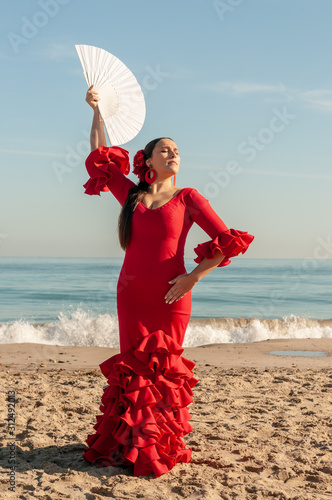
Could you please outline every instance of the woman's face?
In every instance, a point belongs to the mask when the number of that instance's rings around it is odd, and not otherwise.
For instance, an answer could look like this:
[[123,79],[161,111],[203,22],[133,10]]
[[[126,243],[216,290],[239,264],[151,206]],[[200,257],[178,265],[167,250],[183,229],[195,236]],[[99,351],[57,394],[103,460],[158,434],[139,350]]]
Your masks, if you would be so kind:
[[172,140],[168,139],[161,139],[155,146],[153,150],[152,155],[146,162],[148,166],[156,170],[157,174],[163,177],[168,173],[171,175],[177,174],[179,170],[180,160],[179,152],[177,146]]

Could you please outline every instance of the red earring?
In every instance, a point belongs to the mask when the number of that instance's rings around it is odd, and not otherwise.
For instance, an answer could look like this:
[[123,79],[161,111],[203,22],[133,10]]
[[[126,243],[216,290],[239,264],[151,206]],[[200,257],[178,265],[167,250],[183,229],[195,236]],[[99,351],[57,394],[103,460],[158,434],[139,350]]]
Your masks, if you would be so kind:
[[174,187],[176,183],[176,174],[174,174],[174,185],[173,183]]
[[[147,172],[146,170],[145,177],[145,181],[150,184],[154,182],[157,176],[157,175],[155,170],[151,168]],[[150,172],[152,173],[152,177],[149,176]]]

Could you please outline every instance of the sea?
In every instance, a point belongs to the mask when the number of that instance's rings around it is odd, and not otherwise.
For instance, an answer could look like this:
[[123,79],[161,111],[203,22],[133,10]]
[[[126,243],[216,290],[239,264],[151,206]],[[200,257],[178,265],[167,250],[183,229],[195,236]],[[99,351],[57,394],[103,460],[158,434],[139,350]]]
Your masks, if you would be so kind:
[[[192,288],[192,306],[191,319],[186,331],[183,347],[191,347],[217,343],[248,343],[271,339],[332,338],[332,259],[252,259],[237,257],[233,258],[230,265],[213,270]],[[119,348],[119,336],[116,303],[116,286],[123,258],[60,258],[38,257],[0,257],[0,344],[17,343],[36,343],[69,346],[95,346]],[[185,259],[186,271],[190,272],[197,264],[191,259]]]

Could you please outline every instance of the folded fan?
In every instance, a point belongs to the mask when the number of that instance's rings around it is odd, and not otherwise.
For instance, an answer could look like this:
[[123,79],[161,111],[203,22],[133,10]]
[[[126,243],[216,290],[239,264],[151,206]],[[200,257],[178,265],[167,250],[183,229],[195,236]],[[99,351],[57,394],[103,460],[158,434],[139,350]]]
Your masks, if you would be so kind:
[[89,86],[94,85],[94,89],[99,95],[100,99],[98,106],[101,116],[104,122],[107,133],[112,146],[124,144],[136,136],[142,128],[145,118],[146,111],[144,95],[135,77],[122,61],[110,53],[100,48],[87,45],[75,45],[79,57],[83,68],[84,75]]

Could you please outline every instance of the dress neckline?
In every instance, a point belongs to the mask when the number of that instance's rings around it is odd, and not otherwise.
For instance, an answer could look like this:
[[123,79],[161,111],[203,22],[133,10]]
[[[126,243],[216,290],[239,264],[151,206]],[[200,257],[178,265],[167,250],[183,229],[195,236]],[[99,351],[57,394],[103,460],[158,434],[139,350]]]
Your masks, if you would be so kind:
[[152,209],[148,207],[142,201],[138,202],[143,205],[146,209],[151,211],[160,209],[167,205],[168,204],[176,198],[185,188],[183,188],[176,192],[175,194],[172,198],[162,205],[153,209]]

